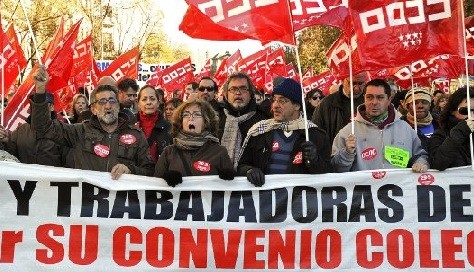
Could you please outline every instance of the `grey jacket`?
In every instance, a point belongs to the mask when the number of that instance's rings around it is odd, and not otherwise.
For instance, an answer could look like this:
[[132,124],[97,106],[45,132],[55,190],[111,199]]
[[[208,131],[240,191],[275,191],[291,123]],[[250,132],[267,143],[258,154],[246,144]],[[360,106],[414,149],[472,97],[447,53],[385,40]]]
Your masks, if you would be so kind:
[[416,133],[405,121],[401,120],[399,115],[394,109],[391,104],[389,108],[389,117],[385,124],[380,127],[364,119],[365,111],[365,105],[360,105],[357,110],[357,114],[354,125],[354,133],[357,137],[356,152],[352,154],[346,151],[345,144],[346,139],[351,133],[351,125],[350,123],[340,130],[335,139],[332,147],[331,162],[336,172],[344,172],[364,170],[387,169],[400,167],[392,164],[385,157],[385,147],[391,147],[398,148],[408,152],[408,156],[410,160],[407,167],[416,162],[424,163],[428,166],[428,153],[421,147],[421,142]]

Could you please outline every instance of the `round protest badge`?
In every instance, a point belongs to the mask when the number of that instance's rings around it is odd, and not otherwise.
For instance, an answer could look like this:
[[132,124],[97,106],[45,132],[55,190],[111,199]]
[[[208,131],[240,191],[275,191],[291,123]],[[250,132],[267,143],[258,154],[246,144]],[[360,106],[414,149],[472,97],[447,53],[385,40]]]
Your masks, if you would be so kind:
[[433,175],[426,173],[425,174],[421,174],[418,179],[418,183],[422,185],[430,185],[435,182],[435,177]]
[[375,179],[383,179],[386,175],[386,171],[373,171],[372,173],[372,177]]
[[377,150],[375,148],[371,147],[369,147],[362,151],[361,156],[362,159],[366,160],[370,160],[374,159],[377,155]]
[[196,161],[195,163],[194,161],[193,167],[197,170],[201,172],[209,172],[211,167],[210,164],[210,163],[203,161]]
[[99,156],[103,158],[107,157],[109,154],[109,147],[104,145],[98,144],[94,146],[94,153]]
[[275,152],[279,150],[280,149],[279,142],[275,141],[274,141],[272,145],[272,152]]
[[120,137],[120,141],[125,144],[129,145],[135,143],[136,141],[136,137],[134,135],[130,134],[125,134],[121,136]]
[[302,164],[303,160],[302,159],[302,153],[301,151],[297,153],[294,158],[293,163],[294,164]]

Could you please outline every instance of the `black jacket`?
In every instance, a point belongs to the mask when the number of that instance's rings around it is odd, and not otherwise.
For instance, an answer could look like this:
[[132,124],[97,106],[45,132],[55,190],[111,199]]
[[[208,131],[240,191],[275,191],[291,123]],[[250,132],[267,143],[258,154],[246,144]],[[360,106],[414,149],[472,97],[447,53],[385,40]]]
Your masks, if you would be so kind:
[[[172,144],[173,139],[171,135],[170,136],[171,124],[165,120],[163,114],[159,114],[159,118],[156,122],[150,135],[147,139],[148,144],[150,148],[150,153],[154,161],[156,162],[158,158],[161,154],[166,146]],[[140,117],[137,113],[136,118],[138,121],[137,126],[141,128],[140,123]]]
[[[306,166],[304,162],[300,163],[294,163],[296,155],[302,151],[301,145],[305,140],[305,135],[304,130],[297,130],[293,132],[298,134],[291,155],[291,159],[288,163],[290,173],[295,174],[318,174],[332,172],[332,167],[330,161],[331,147],[329,144],[329,140],[325,132],[318,128],[314,127],[309,129],[309,140],[315,144],[317,149],[318,157],[316,160],[312,161],[310,167]],[[250,138],[241,158],[240,158],[238,166],[238,175],[245,176],[248,170],[255,167],[261,169],[266,175],[268,172],[268,168],[271,155],[273,140],[273,131],[270,131]]]
[[351,115],[350,107],[351,103],[349,98],[343,93],[343,86],[341,85],[338,91],[325,97],[315,109],[312,117],[312,121],[320,128],[326,131],[330,141],[331,146],[337,134],[343,127],[349,123],[358,106],[363,103],[363,95],[354,100],[354,113]]

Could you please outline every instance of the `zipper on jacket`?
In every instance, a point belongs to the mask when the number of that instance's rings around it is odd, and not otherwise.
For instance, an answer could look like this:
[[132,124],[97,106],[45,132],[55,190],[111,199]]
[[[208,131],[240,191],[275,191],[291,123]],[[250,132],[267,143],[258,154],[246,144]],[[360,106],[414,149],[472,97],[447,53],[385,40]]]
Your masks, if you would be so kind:
[[108,154],[107,159],[106,172],[110,172],[109,170],[109,166],[111,151],[111,141],[112,135],[110,132],[108,135],[109,141],[108,139],[109,155]]

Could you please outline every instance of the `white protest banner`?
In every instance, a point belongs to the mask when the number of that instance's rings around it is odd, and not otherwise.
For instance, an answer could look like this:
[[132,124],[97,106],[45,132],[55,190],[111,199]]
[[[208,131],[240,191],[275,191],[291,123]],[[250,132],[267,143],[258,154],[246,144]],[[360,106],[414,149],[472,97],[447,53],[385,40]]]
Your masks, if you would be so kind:
[[473,173],[470,167],[416,174],[407,169],[384,171],[367,171],[337,174],[311,175],[268,175],[264,187],[254,188],[243,176],[231,181],[219,180],[216,176],[184,178],[184,182],[175,188],[168,187],[161,179],[124,174],[118,181],[111,180],[109,173],[0,162],[0,271],[145,271],[189,269],[204,270],[287,270],[384,271],[391,269],[406,269],[410,271],[443,271],[453,268],[469,271],[474,270]]

